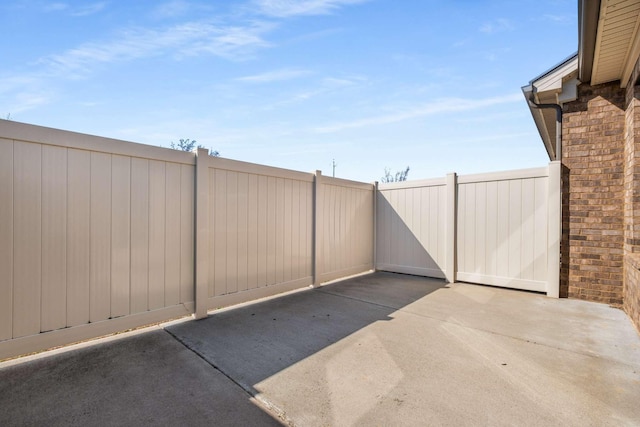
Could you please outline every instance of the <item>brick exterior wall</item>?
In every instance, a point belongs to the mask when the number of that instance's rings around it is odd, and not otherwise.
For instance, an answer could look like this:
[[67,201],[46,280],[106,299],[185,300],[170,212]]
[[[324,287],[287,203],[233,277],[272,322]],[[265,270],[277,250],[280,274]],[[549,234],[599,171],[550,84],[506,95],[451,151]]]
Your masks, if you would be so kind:
[[625,257],[625,275],[624,308],[625,311],[628,315],[640,334],[640,255],[636,254],[630,254]]
[[620,308],[623,303],[624,222],[625,182],[624,166],[625,156],[625,90],[616,82],[592,87],[585,84],[578,86],[578,100],[563,105],[563,149],[562,162],[564,167],[563,192],[565,198],[562,249],[561,293],[570,297],[606,303]]
[[624,267],[623,308],[640,332],[640,158],[640,107],[640,87],[634,84],[638,79],[639,69],[637,63],[626,92],[625,152],[624,197],[624,232],[625,239],[624,243],[625,263]]

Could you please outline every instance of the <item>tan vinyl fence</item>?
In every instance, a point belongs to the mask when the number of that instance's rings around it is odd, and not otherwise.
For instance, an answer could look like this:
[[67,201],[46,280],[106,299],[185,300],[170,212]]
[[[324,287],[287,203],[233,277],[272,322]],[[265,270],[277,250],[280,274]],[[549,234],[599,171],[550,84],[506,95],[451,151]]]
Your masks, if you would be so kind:
[[390,184],[370,184],[271,167],[208,156],[206,149],[190,153],[0,120],[0,359],[191,314],[202,319],[209,310],[376,269],[539,291],[558,297],[560,217],[560,163],[552,162],[547,168],[460,177],[452,173],[441,179]]
[[513,172],[464,176],[458,177],[457,228],[457,280],[514,288],[547,292],[548,255],[549,237],[547,232],[549,217],[549,177],[547,167]]
[[193,222],[194,158],[192,154],[3,121],[0,143],[0,338],[0,358],[95,336],[190,313],[193,306]]
[[381,270],[415,274],[483,284],[544,292],[555,297],[559,295],[560,187],[560,162],[551,162],[548,167],[542,168],[457,177],[454,173],[442,179],[379,185],[377,208],[376,267]]
[[380,184],[377,203],[377,254],[376,267],[381,270],[440,278],[446,278],[447,252],[446,226],[447,222],[447,191],[446,178],[421,181],[410,181],[393,184]]
[[316,265],[317,273],[315,279],[316,284],[359,273],[373,269],[374,211],[375,185],[368,184],[330,177],[325,177],[318,171],[316,175],[318,182],[317,236],[322,236],[317,240],[316,253]]
[[324,178],[320,173],[311,174],[211,157],[205,150],[190,153],[0,120],[0,359],[52,347],[195,313],[197,317],[206,317],[207,310],[318,283],[373,268],[374,185]]
[[198,150],[198,181],[197,246],[198,250],[197,283],[199,316],[205,316],[208,309],[250,300],[313,284],[313,234],[314,206],[313,199],[314,175],[208,156],[205,150]]

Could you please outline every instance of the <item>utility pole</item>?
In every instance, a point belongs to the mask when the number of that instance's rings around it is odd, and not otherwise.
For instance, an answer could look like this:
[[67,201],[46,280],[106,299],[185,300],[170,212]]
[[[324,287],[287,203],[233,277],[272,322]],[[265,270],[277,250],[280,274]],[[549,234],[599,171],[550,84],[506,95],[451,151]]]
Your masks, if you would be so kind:
[[335,177],[335,170],[337,165],[334,158],[333,160],[332,158],[333,173],[333,177]]

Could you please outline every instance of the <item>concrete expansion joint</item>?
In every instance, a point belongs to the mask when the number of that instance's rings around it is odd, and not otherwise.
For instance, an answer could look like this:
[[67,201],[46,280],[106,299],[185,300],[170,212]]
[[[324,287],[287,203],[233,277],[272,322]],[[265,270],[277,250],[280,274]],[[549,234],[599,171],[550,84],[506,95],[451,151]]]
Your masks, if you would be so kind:
[[396,307],[365,300],[358,298],[346,295],[344,295],[328,291],[324,289],[316,289],[316,291],[324,294],[355,301],[383,308],[396,310],[397,311],[403,311]]
[[634,374],[638,370],[639,366],[600,356],[592,353],[573,350],[547,344],[524,338],[517,337],[512,335],[504,334],[489,330],[470,326],[462,324],[428,316],[425,316],[410,312],[404,312],[406,313],[415,315],[421,317],[425,317],[454,325],[476,331],[487,333],[496,336],[504,337],[518,341],[540,346],[568,353],[589,357],[595,359],[603,360],[620,365],[628,366],[630,368],[634,369]]
[[193,348],[186,342],[166,328],[161,328],[174,339],[214,369],[222,374],[251,398],[252,398],[261,405],[264,409],[286,425],[290,427],[295,427],[294,422],[286,416],[286,412],[266,399],[261,395],[255,392],[251,387],[240,382],[233,378],[233,377],[210,361],[202,354],[200,352]]
[[629,364],[597,355],[587,352],[578,351],[564,348],[547,344],[532,340],[481,328],[471,326],[439,317],[422,314],[388,305],[373,302],[350,296],[336,293],[323,289],[316,289],[316,291],[324,294],[347,299],[387,309],[391,309],[405,314],[427,319],[438,321],[442,323],[449,324],[464,328],[470,330],[486,333],[493,335],[541,346],[548,348],[601,360],[605,360],[610,362],[627,366],[631,368],[636,372],[640,366]]

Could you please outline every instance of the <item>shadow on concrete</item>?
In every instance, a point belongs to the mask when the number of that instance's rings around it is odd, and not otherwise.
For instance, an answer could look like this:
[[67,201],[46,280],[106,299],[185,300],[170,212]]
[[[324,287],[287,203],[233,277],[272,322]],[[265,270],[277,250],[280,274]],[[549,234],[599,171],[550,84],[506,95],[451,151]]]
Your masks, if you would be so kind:
[[391,314],[404,307],[445,286],[445,281],[412,276],[378,272],[317,288],[246,306],[211,314],[207,319],[170,326],[166,329],[179,340],[233,380],[254,396],[258,394],[254,386],[263,380],[326,348],[361,329],[376,322],[392,320]]
[[50,356],[0,369],[0,426],[33,425],[61,426],[150,425],[281,425],[280,421],[248,398],[244,391],[161,329]]

